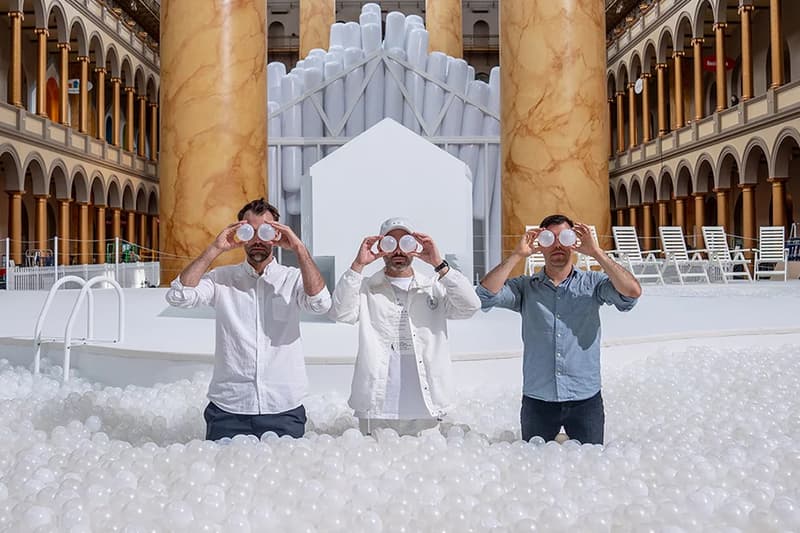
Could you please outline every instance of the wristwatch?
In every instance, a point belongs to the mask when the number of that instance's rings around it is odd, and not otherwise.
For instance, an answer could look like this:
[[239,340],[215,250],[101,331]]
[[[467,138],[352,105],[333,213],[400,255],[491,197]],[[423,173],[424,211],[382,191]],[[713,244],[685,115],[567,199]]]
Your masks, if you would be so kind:
[[437,274],[438,273],[442,270],[447,267],[449,267],[449,263],[445,260],[443,260],[439,265],[434,268],[434,270]]

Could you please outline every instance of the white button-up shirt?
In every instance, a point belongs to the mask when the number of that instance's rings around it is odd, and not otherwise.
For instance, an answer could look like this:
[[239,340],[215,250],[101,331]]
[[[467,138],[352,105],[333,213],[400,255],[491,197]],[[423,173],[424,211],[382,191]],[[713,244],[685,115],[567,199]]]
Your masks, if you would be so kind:
[[315,296],[305,294],[301,273],[298,268],[283,266],[272,260],[260,277],[246,261],[240,264],[220,267],[204,274],[197,287],[185,287],[177,277],[166,295],[167,302],[174,307],[190,308],[202,305],[213,306],[216,311],[216,340],[214,369],[208,392],[208,399],[227,412],[250,415],[282,413],[300,406],[307,393],[308,383],[300,335],[300,310],[315,314],[325,314],[331,306],[331,297],[326,287]]

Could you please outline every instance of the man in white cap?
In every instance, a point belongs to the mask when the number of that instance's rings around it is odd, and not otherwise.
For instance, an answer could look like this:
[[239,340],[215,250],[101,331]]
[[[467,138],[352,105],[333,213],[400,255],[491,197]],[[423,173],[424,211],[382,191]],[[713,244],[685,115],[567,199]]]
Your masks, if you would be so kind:
[[[469,319],[480,307],[480,302],[469,280],[444,260],[431,237],[415,231],[407,218],[396,217],[386,220],[381,226],[379,235],[365,237],[351,266],[342,276],[334,291],[331,315],[337,321],[359,325],[359,345],[349,403],[359,420],[361,431],[367,435],[377,428],[393,428],[400,434],[414,435],[437,426],[441,418],[451,406],[453,399],[452,371],[447,335],[447,319]],[[421,275],[411,267],[415,257],[435,267],[433,277]],[[363,268],[380,258],[384,260],[384,269],[366,278],[362,275]]]

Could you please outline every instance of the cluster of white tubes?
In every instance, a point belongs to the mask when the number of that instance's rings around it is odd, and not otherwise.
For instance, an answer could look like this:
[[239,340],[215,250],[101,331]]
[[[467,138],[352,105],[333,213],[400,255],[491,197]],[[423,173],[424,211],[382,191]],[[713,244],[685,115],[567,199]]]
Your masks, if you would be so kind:
[[[268,65],[269,140],[336,138],[331,144],[287,145],[269,146],[269,181],[272,195],[281,195],[284,209],[291,215],[300,214],[300,183],[313,164],[348,140],[360,134],[385,118],[390,118],[422,136],[455,140],[459,137],[488,138],[490,144],[448,144],[440,139],[437,144],[447,144],[446,150],[469,165],[473,182],[473,200],[474,218],[483,221],[489,211],[489,226],[499,225],[499,185],[500,84],[498,67],[492,68],[489,84],[475,79],[475,70],[462,59],[451,57],[441,52],[428,52],[428,34],[421,16],[392,12],[386,16],[385,37],[382,33],[380,5],[373,3],[363,5],[359,22],[337,23],[331,26],[329,50],[314,49],[287,74],[284,63],[274,62]],[[420,70],[441,85],[422,77]],[[392,59],[408,63],[412,68],[408,68]],[[323,120],[319,110],[324,111],[327,121]]]

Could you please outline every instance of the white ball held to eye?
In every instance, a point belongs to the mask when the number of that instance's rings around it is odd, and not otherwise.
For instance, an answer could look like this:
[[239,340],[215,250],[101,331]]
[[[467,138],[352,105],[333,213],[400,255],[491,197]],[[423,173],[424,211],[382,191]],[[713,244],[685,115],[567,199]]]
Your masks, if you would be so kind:
[[544,230],[538,234],[538,242],[540,246],[545,248],[549,247],[553,245],[555,241],[555,236],[552,231],[548,230]]
[[559,241],[562,245],[567,247],[572,246],[577,243],[577,236],[574,230],[570,229],[566,229],[561,231],[559,235]]
[[380,244],[380,249],[386,253],[390,253],[394,251],[397,247],[397,242],[395,238],[389,235],[386,235],[381,239]]
[[417,250],[419,245],[418,241],[412,236],[412,235],[408,234],[403,236],[400,240],[399,245],[401,250],[405,253],[409,253],[413,252]]
[[258,234],[259,238],[263,241],[270,241],[274,240],[276,236],[276,232],[274,228],[270,225],[265,223],[259,226],[258,230]]
[[246,242],[250,241],[253,237],[255,233],[254,228],[249,224],[242,224],[236,231],[236,235],[237,239],[241,242]]

